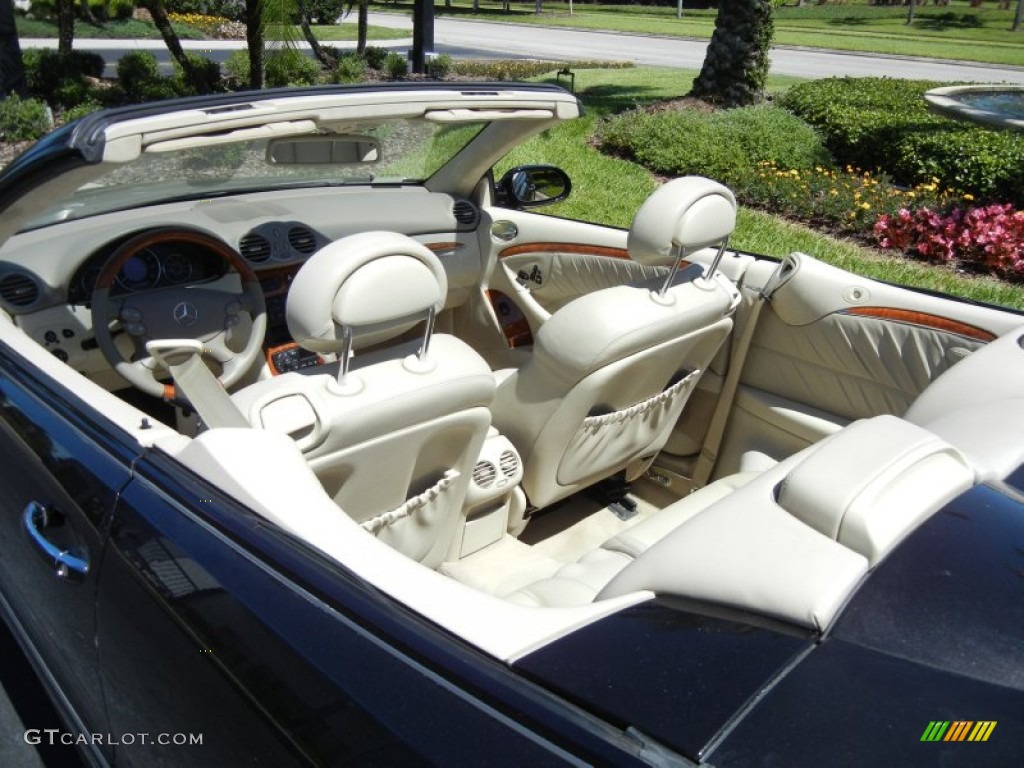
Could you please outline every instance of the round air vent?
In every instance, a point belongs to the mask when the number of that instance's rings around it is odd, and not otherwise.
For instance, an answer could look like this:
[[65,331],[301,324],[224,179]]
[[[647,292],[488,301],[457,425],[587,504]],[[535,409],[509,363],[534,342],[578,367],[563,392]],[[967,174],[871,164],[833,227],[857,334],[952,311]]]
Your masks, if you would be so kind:
[[472,476],[474,484],[482,488],[488,488],[493,485],[497,476],[497,470],[494,464],[489,461],[480,461],[475,465]]
[[505,476],[510,478],[515,476],[519,470],[519,458],[517,454],[510,450],[503,451],[499,458],[499,464],[501,471]]
[[453,209],[453,214],[456,220],[461,224],[468,226],[475,226],[479,218],[479,213],[475,205],[468,201],[460,200],[455,202]]
[[40,290],[38,283],[32,278],[23,274],[8,274],[0,280],[0,299],[12,305],[21,307],[31,305],[39,298]]
[[254,263],[261,263],[266,261],[270,258],[272,251],[272,247],[270,241],[261,235],[252,232],[242,237],[239,242],[239,253],[248,261]]
[[306,255],[314,253],[317,249],[317,240],[313,232],[306,227],[296,226],[289,229],[288,234],[288,242],[295,251]]

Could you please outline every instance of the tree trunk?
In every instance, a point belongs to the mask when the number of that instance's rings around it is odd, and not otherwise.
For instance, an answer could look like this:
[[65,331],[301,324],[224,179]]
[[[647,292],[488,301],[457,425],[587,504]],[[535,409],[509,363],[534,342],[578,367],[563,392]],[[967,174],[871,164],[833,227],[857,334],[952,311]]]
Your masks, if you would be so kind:
[[762,101],[769,65],[769,51],[774,30],[773,19],[773,5],[771,0],[721,0],[713,33],[700,74],[694,82],[691,96],[728,107],[745,106]]
[[916,0],[909,0],[908,13],[906,23],[907,27],[913,24],[915,20]]
[[22,97],[26,96],[26,86],[23,63],[14,13],[13,0],[0,0],[0,98],[6,97],[9,93],[14,93]]
[[75,15],[74,8],[74,0],[57,0],[56,5],[58,28],[58,52],[63,55],[69,55],[72,51],[73,47]]
[[208,93],[210,89],[208,84],[192,64],[185,53],[169,19],[163,0],[141,0],[142,7],[149,11],[155,25],[160,33],[166,46],[172,57],[181,68],[186,78],[197,93]]
[[190,69],[190,65],[179,40],[173,29],[162,0],[142,0],[141,4],[150,14],[156,27],[160,33],[167,48],[173,58],[187,73]]
[[364,54],[367,46],[368,28],[368,6],[369,0],[360,0],[358,10],[357,33],[357,53]]
[[83,20],[95,27],[99,27],[101,26],[98,22],[89,4],[89,0],[81,0],[80,5]]
[[264,30],[259,0],[245,0],[245,11],[246,35],[250,70],[250,87],[255,90],[262,89],[264,81],[263,76],[263,64]]
[[311,29],[307,3],[303,0],[299,0],[300,22],[300,27],[303,35],[306,41],[309,45],[314,55],[321,65],[327,68],[333,68],[337,63],[336,59],[325,51]]
[[1017,0],[1017,2],[1014,19],[1011,29],[1011,31],[1016,32],[1020,30],[1024,21],[1024,0]]

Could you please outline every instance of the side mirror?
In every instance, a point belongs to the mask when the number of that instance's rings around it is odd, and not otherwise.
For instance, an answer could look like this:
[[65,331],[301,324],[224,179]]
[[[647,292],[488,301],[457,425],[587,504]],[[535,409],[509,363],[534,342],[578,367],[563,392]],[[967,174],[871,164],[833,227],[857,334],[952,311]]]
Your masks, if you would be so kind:
[[541,165],[515,167],[507,172],[497,184],[497,201],[500,206],[516,209],[544,206],[560,202],[568,197],[572,188],[569,176],[562,170],[553,166]]

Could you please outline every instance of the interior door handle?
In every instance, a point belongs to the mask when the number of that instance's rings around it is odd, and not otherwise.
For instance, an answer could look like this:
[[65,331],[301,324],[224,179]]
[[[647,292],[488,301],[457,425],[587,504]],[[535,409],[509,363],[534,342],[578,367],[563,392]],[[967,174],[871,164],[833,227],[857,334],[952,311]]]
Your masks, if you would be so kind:
[[55,545],[44,536],[42,532],[51,522],[54,512],[46,506],[35,501],[30,501],[23,511],[23,523],[26,533],[52,566],[57,576],[61,578],[83,578],[89,571],[89,561]]

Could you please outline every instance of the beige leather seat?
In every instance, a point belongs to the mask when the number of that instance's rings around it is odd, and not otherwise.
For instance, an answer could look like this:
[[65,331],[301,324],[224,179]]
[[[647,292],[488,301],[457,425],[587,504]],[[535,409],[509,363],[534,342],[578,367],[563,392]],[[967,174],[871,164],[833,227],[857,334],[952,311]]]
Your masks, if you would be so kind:
[[733,195],[724,186],[698,176],[670,181],[653,194],[638,211],[629,234],[628,245],[632,259],[645,265],[670,267],[667,277],[652,284],[613,287],[584,295],[556,311],[538,330],[530,361],[500,382],[492,408],[496,427],[509,437],[523,458],[524,469],[523,488],[532,506],[541,508],[631,466],[636,472],[662,448],[696,382],[733,327],[730,317],[739,299],[735,288],[722,274],[703,276],[701,267],[684,265],[686,254],[708,246],[723,248],[735,225],[736,204]]
[[[231,397],[254,427],[283,432],[295,440],[320,481],[342,509],[372,533],[410,557],[434,568],[444,559],[458,530],[467,483],[491,421],[488,407],[494,392],[494,378],[484,359],[455,337],[432,333],[434,314],[443,307],[448,286],[443,266],[429,249],[402,234],[372,231],[342,239],[317,252],[302,268],[291,285],[286,310],[289,331],[299,344],[318,353],[338,356],[339,363],[289,373],[252,385]],[[396,341],[422,323],[425,330],[410,341]],[[351,350],[373,349],[350,357]]]
[[576,605],[644,590],[680,596],[764,614],[819,631],[828,627],[860,580],[921,523],[977,480],[974,469],[960,451],[928,431],[890,415],[857,422],[761,473],[749,473],[716,481],[618,535],[551,576],[507,596],[521,604],[552,606]]

